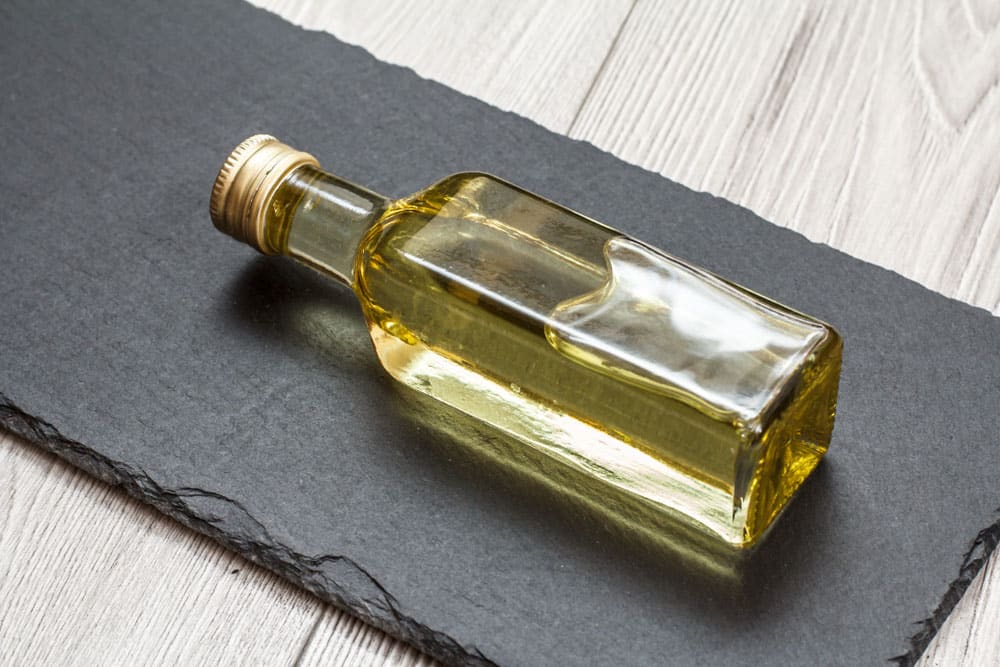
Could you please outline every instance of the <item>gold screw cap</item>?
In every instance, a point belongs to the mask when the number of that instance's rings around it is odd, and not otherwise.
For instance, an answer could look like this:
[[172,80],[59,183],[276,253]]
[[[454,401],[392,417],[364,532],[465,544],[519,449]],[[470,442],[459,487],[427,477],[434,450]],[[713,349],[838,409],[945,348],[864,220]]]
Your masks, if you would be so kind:
[[239,144],[224,162],[215,180],[210,201],[210,213],[213,224],[220,231],[253,247],[264,254],[278,254],[281,250],[268,245],[265,229],[267,207],[278,187],[293,170],[304,165],[320,166],[318,162],[312,155],[297,150],[279,141],[271,135],[259,134],[250,137]]

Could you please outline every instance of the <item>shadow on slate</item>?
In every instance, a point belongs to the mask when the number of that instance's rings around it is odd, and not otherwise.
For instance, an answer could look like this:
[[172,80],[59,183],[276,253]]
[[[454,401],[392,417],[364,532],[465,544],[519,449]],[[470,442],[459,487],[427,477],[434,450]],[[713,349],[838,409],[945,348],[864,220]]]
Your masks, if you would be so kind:
[[[715,664],[720,662],[873,665],[910,650],[900,661],[912,663],[996,541],[1000,320],[776,226],[729,202],[698,193],[397,68],[323,34],[305,32],[237,0],[214,3],[141,1],[120,6],[17,1],[0,10],[0,166],[0,418],[4,425],[315,593],[448,662],[519,664]],[[846,344],[838,423],[829,456],[777,527],[739,586],[716,585],[618,536],[613,529],[547,490],[481,460],[422,421],[420,404],[379,369],[351,294],[285,260],[261,258],[212,229],[206,209],[210,187],[221,160],[239,140],[261,130],[314,153],[330,170],[389,195],[403,195],[455,170],[491,171],[838,326]],[[963,568],[962,555],[983,529]]]

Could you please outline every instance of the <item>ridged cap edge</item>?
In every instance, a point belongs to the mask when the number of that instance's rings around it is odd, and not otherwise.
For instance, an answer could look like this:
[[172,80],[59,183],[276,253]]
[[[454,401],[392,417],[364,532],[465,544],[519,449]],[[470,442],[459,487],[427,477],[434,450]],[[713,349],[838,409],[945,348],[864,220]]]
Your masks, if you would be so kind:
[[308,164],[319,167],[317,160],[310,154],[298,151],[267,134],[256,134],[244,140],[227,157],[219,171],[212,188],[209,210],[213,224],[220,231],[238,240],[245,242],[264,254],[277,254],[281,249],[268,247],[264,226],[266,222],[266,207],[273,193],[288,174],[296,168]]

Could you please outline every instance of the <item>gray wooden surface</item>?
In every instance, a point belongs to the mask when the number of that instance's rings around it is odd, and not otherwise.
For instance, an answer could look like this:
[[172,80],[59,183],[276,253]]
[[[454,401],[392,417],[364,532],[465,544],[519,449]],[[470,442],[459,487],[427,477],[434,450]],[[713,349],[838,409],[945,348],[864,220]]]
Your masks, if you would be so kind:
[[[901,273],[950,296],[1000,313],[1000,7],[996,0],[730,2],[629,0],[532,0],[515,4],[494,0],[255,0],[290,20],[363,46],[382,59],[399,64],[688,185],[746,205],[772,221]],[[57,460],[0,432],[0,664],[263,664],[428,665],[428,659]],[[923,658],[923,665],[1000,665],[1000,567],[993,557]]]

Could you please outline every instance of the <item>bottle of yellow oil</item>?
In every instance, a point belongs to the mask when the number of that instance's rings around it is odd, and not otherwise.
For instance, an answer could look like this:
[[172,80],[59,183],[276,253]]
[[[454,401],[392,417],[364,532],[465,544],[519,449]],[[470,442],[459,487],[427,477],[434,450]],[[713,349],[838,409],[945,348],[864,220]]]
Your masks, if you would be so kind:
[[224,163],[211,194],[211,217],[217,228],[266,254],[284,254],[341,281],[355,292],[363,307],[378,359],[394,378],[498,429],[518,442],[589,476],[596,484],[633,497],[740,550],[756,543],[826,452],[833,427],[842,344],[832,328],[502,180],[483,173],[458,173],[395,202],[321,170],[315,158],[261,134],[242,142]]

